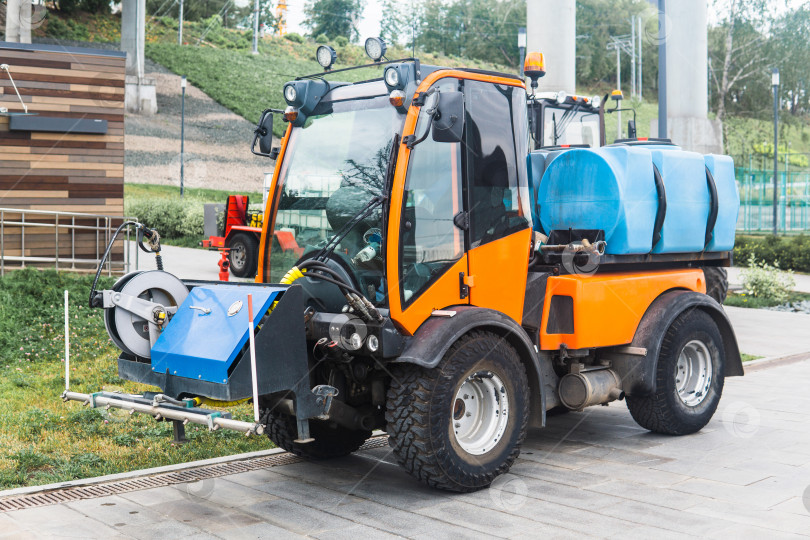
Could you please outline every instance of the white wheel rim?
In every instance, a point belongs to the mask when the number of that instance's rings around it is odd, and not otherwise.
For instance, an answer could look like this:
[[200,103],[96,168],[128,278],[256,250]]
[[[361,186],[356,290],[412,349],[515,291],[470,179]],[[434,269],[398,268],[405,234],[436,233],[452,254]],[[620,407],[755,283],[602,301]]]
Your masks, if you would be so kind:
[[507,427],[509,414],[508,397],[505,385],[499,377],[488,371],[481,371],[471,375],[461,385],[451,406],[451,427],[458,443],[465,452],[474,455],[482,455],[492,450],[502,438]]
[[237,244],[235,248],[231,248],[231,264],[237,268],[241,268],[245,264],[246,254],[246,249],[243,244]]
[[700,404],[707,396],[712,380],[713,372],[711,355],[704,342],[697,340],[692,340],[685,345],[678,356],[676,378],[676,387],[679,398],[687,406],[694,407]]

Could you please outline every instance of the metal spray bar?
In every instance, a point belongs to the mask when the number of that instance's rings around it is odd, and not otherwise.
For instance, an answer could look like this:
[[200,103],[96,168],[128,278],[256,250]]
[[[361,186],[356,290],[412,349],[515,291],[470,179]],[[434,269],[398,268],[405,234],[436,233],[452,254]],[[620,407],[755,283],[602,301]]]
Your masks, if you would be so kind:
[[78,401],[95,408],[113,408],[125,410],[132,414],[137,413],[148,414],[156,418],[184,422],[182,424],[193,423],[207,426],[212,431],[222,428],[242,432],[248,435],[260,435],[264,433],[264,428],[262,424],[240,421],[231,419],[229,413],[194,407],[183,407],[167,404],[162,404],[138,395],[104,392],[89,394],[66,391],[62,394],[63,401]]

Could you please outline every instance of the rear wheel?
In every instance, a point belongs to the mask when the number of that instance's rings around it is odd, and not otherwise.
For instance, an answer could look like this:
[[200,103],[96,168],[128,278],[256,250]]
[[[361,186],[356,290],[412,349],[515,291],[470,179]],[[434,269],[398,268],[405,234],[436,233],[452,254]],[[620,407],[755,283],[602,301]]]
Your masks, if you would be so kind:
[[392,383],[388,392],[386,418],[389,441],[400,463],[411,475],[433,487],[458,492],[473,491],[490,485],[496,477],[507,472],[519,453],[521,444],[526,435],[529,407],[529,393],[526,373],[515,349],[499,336],[485,332],[474,332],[463,337],[450,349],[437,367],[430,369],[410,364],[397,366],[392,373]]
[[353,430],[338,425],[333,422],[326,422],[315,420],[310,420],[310,433],[314,441],[304,444],[294,443],[298,437],[296,418],[290,415],[263,410],[262,415],[262,421],[265,425],[265,431],[269,439],[278,446],[294,454],[311,459],[326,459],[344,456],[352,453],[361,447],[371,435],[371,431]]
[[252,234],[240,232],[234,235],[227,247],[229,248],[228,257],[230,265],[230,270],[233,275],[237,277],[251,277],[255,276],[257,270],[258,248],[258,242]]
[[668,329],[659,354],[656,376],[656,391],[648,396],[626,396],[627,405],[635,421],[642,427],[657,433],[681,435],[697,432],[709,422],[719,403],[724,383],[724,363],[725,354],[722,338],[715,322],[707,313],[699,310],[691,310],[679,316]]
[[714,299],[722,305],[727,297],[728,289],[728,284],[727,269],[720,267],[704,267],[703,269],[706,283],[706,294]]

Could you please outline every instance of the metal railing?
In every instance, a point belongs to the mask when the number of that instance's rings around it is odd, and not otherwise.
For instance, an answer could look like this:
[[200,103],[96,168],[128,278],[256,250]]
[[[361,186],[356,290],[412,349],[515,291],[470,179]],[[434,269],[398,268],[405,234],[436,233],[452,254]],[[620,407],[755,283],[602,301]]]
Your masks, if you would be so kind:
[[[97,267],[110,240],[115,231],[122,222],[137,219],[120,216],[113,216],[82,213],[35,210],[12,208],[0,208],[0,276],[4,276],[7,263],[16,263],[13,268],[24,267],[28,264],[45,265],[52,264],[56,270],[78,270],[77,265]],[[124,244],[123,260],[115,260],[111,253],[105,264],[107,273],[110,277],[114,271],[130,272],[130,227],[126,226],[126,236],[118,236]],[[40,241],[51,234],[42,234],[43,230],[52,229],[53,247],[52,255],[26,255],[26,229],[29,229],[29,239]],[[91,249],[81,248],[77,249],[77,236],[81,239],[93,241],[94,245]],[[48,251],[51,247],[38,245],[38,251]],[[19,255],[7,255],[7,251],[19,251]],[[138,255],[135,249],[135,266],[138,267]],[[20,236],[12,241],[12,236]]]
[[[741,203],[736,230],[747,232],[773,232],[773,171],[744,168],[736,168],[736,177]],[[810,232],[810,172],[806,171],[789,172],[779,171],[777,178],[777,228],[780,233]]]

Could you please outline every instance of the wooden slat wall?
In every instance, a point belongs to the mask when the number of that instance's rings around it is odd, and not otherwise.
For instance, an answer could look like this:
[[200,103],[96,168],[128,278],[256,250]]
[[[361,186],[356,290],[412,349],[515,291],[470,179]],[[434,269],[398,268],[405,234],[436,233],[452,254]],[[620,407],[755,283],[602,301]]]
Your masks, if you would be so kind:
[[[114,216],[123,216],[125,55],[114,51],[64,48],[56,46],[24,46],[0,41],[0,63],[8,64],[13,78],[29,111],[52,117],[103,119],[108,121],[108,132],[104,135],[96,135],[32,132],[9,132],[9,117],[0,115],[0,207],[87,213]],[[26,229],[25,253],[32,256],[54,256],[54,229]],[[23,112],[22,107],[5,72],[0,72],[0,105],[12,112]],[[95,257],[97,249],[95,234],[76,233],[76,253],[83,257]],[[19,230],[6,230],[4,234],[6,254],[20,254]],[[65,249],[60,248],[60,257],[70,252],[66,237]]]

